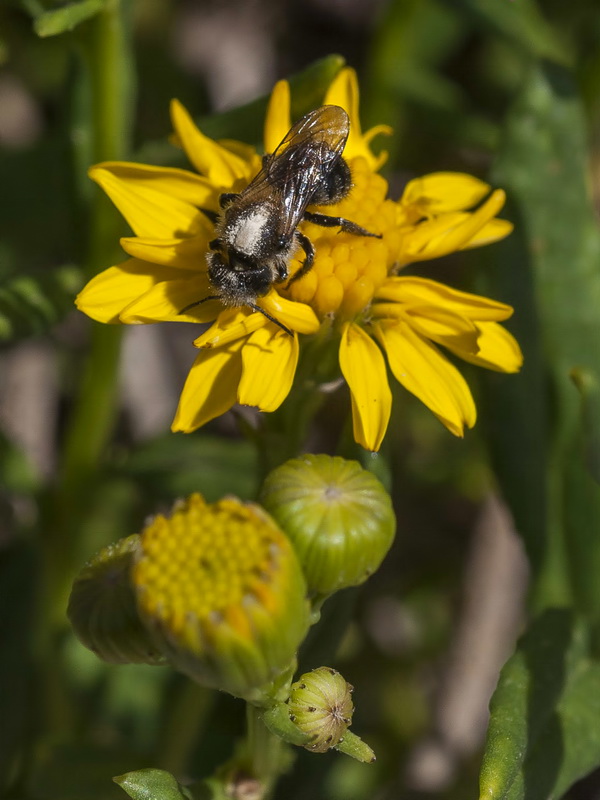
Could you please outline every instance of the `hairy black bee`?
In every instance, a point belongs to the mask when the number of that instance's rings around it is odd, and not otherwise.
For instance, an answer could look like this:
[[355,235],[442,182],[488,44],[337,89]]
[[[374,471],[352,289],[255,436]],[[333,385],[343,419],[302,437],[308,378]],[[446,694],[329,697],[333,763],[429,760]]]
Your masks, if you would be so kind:
[[[349,134],[350,118],[342,108],[334,105],[325,105],[305,115],[293,126],[273,153],[264,157],[261,171],[241,193],[220,195],[222,211],[215,224],[217,236],[210,244],[211,252],[208,256],[208,277],[215,294],[205,300],[218,299],[226,306],[247,306],[263,314],[287,332],[292,332],[257,305],[257,299],[267,294],[272,285],[287,281],[290,261],[300,247],[305,253],[304,262],[289,282],[294,281],[306,274],[313,265],[315,251],[310,239],[297,229],[302,220],[326,227],[338,227],[343,231],[360,236],[379,236],[346,219],[307,211],[307,206],[335,204],[349,193],[352,185],[350,170],[342,155]],[[184,308],[182,313],[199,303],[194,303]]]

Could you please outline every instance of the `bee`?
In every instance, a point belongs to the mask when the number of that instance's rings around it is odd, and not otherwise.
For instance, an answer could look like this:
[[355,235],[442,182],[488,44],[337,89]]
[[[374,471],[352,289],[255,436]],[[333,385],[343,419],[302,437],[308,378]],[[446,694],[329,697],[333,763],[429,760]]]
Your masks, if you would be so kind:
[[247,306],[259,312],[292,336],[291,331],[257,304],[257,300],[267,294],[272,286],[288,280],[290,262],[300,248],[304,251],[304,261],[287,285],[306,275],[314,263],[315,251],[311,240],[297,228],[304,220],[324,227],[339,227],[341,231],[360,236],[381,237],[346,219],[307,211],[309,205],[332,205],[346,197],[352,186],[351,172],[342,154],[349,134],[350,121],[347,113],[339,106],[325,105],[310,112],[295,123],[273,153],[264,156],[261,170],[242,192],[221,194],[219,200],[222,211],[215,221],[216,238],[209,243],[210,251],[207,257],[209,282],[215,294],[182,309],[181,314],[203,301],[218,299],[227,307]]

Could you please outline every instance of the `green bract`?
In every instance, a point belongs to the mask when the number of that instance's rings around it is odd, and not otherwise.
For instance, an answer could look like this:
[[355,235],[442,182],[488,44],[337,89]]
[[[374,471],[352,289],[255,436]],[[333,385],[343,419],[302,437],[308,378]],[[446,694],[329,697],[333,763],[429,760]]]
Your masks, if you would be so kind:
[[141,541],[139,535],[132,535],[104,548],[85,565],[74,582],[68,605],[68,617],[79,640],[100,658],[111,663],[141,663],[156,664],[165,660],[147,628],[142,624],[137,610],[135,597],[129,576],[135,553]]

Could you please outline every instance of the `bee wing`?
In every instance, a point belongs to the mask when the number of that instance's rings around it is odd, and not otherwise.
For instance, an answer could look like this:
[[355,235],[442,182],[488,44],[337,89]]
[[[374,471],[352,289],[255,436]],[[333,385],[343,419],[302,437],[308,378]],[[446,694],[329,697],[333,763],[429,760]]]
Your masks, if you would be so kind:
[[307,207],[318,183],[332,168],[343,151],[349,132],[349,119],[347,114],[340,106],[326,105],[308,113],[296,123],[271,155],[266,156],[264,166],[243,193],[245,202],[264,202],[267,197],[281,209],[277,234],[283,238],[291,238]]

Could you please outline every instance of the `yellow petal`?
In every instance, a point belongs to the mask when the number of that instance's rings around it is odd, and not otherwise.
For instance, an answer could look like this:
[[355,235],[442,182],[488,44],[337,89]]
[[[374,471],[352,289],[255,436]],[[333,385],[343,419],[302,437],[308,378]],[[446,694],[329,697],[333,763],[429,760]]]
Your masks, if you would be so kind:
[[325,95],[324,104],[337,105],[345,109],[350,118],[350,131],[343,155],[345,159],[349,160],[359,157],[365,158],[371,170],[377,169],[385,159],[385,157],[375,157],[368,146],[370,141],[377,132],[389,132],[387,126],[381,126],[374,132],[369,132],[365,137],[361,132],[359,109],[359,91],[356,73],[353,68],[343,68],[336,76],[330,85]]
[[241,341],[224,348],[202,351],[197,357],[189,373],[182,392],[178,408],[172,426],[173,431],[191,432],[229,410],[236,402],[237,388],[241,375],[242,364],[240,352]]
[[503,207],[505,200],[505,193],[501,190],[496,190],[482,206],[472,213],[449,212],[429,221],[416,225],[412,232],[407,234],[402,255],[403,260],[419,260],[436,258],[467,247],[471,241]]
[[293,331],[304,334],[311,334],[316,332],[320,326],[319,320],[311,307],[305,304],[287,299],[278,294],[275,290],[271,290],[268,294],[260,299],[257,304],[277,320]]
[[202,303],[190,309],[183,315],[181,311],[190,304],[210,295],[210,290],[207,275],[200,275],[177,280],[170,280],[159,283],[125,308],[120,315],[120,321],[127,324],[149,323],[163,321],[206,322],[213,320],[222,308],[220,302],[212,302]]
[[265,326],[253,333],[244,344],[242,350],[243,371],[238,390],[238,402],[245,405],[254,406],[265,412],[275,411],[287,396],[292,386],[299,354],[298,335],[291,336],[280,329],[273,330],[273,326]]
[[468,249],[492,243],[501,240],[510,234],[514,230],[514,225],[507,220],[501,219],[492,219],[467,242],[461,249]]
[[207,178],[183,169],[124,162],[104,162],[98,166],[108,170],[115,176],[120,179],[143,188],[151,188],[169,195],[192,205],[216,211],[219,210],[218,200],[219,192]]
[[404,205],[413,205],[426,216],[447,212],[458,211],[473,207],[489,193],[491,187],[482,181],[468,174],[449,172],[437,172],[410,181],[405,188],[400,202]]
[[369,451],[378,451],[388,426],[392,399],[386,372],[385,361],[379,348],[363,329],[352,323],[344,323],[339,352],[340,367],[351,393],[354,439]]
[[[426,338],[430,339],[442,345],[455,344],[474,354],[478,353],[478,345],[479,329],[473,321],[448,309],[437,306],[411,306],[403,309],[403,313],[394,315],[404,319],[413,329]],[[391,306],[398,308],[398,304],[384,304]]]
[[[204,232],[199,235],[182,239],[178,238],[160,239],[153,238],[127,237],[121,239],[120,244],[129,255],[153,263],[198,272],[207,270],[206,257],[208,249],[209,236]],[[210,238],[214,238],[214,231],[211,225]]]
[[457,290],[446,285],[429,279],[409,276],[389,277],[376,292],[377,299],[391,300],[407,306],[438,306],[473,321],[490,320],[501,321],[510,317],[513,312],[512,307],[485,297]]
[[189,203],[172,196],[162,190],[160,181],[129,180],[129,164],[111,164],[107,162],[93,167],[88,172],[89,176],[100,185],[126,219],[136,235],[143,237],[163,238],[182,237],[186,235],[192,235],[201,230],[205,220],[201,212]]
[[375,325],[375,333],[385,350],[392,373],[401,384],[425,404],[454,435],[462,436],[465,423],[469,428],[474,425],[476,418],[476,410],[471,393],[461,374],[439,351],[432,343],[424,339],[405,322],[400,321],[393,323],[382,323]]
[[223,310],[214,324],[203,334],[194,341],[194,346],[207,349],[225,346],[247,336],[265,325],[273,325],[264,315],[247,308],[232,308]]
[[173,126],[186,153],[191,162],[200,173],[207,176],[211,183],[224,189],[232,186],[238,178],[248,175],[248,166],[244,160],[202,133],[197,127],[186,110],[178,100],[172,100],[171,105],[171,117]]
[[290,114],[290,91],[289,82],[282,80],[275,84],[270,97],[265,118],[264,131],[264,153],[273,153],[290,129],[292,124]]
[[105,323],[118,323],[120,314],[128,305],[151,289],[157,283],[173,278],[185,277],[185,273],[166,267],[160,267],[150,263],[136,259],[131,259],[123,263],[105,270],[96,276],[84,287],[75,300],[76,306],[93,319]]
[[518,372],[523,362],[523,356],[517,341],[504,327],[493,322],[483,322],[478,325],[480,332],[478,343],[479,350],[477,354],[473,354],[452,343],[446,345],[450,350],[463,359],[477,365],[497,371],[511,373]]

